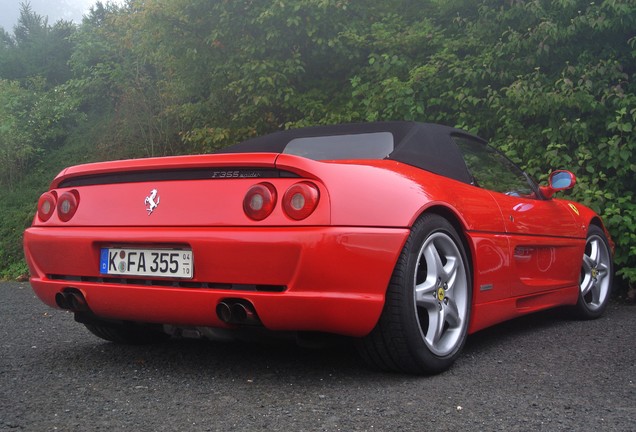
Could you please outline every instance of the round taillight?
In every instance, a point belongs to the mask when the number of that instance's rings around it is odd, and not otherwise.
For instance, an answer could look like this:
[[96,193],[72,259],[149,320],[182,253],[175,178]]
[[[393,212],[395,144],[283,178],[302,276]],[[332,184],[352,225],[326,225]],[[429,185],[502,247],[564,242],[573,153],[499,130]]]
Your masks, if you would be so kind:
[[37,210],[38,218],[43,222],[48,221],[54,212],[56,205],[56,198],[54,194],[50,192],[46,192],[39,198]]
[[78,204],[78,194],[74,191],[67,191],[60,196],[57,202],[57,211],[59,219],[65,222],[69,221],[75,214],[77,210]]
[[251,219],[258,221],[262,220],[269,216],[273,211],[275,207],[277,198],[277,193],[275,188],[272,184],[264,182],[251,186],[247,192],[243,201],[243,208],[246,215]]
[[294,220],[301,220],[306,218],[313,213],[318,204],[320,194],[317,186],[309,182],[300,182],[291,186],[285,193],[283,199],[283,207],[287,215]]

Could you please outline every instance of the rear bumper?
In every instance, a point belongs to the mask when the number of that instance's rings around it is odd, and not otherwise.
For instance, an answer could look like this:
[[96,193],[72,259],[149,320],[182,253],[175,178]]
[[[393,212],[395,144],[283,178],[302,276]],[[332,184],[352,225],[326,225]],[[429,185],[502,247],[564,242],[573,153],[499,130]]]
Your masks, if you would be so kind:
[[[251,301],[264,327],[273,330],[321,331],[354,336],[366,335],[375,325],[383,307],[386,289],[399,254],[408,235],[409,229],[337,227],[269,228],[45,228],[32,227],[25,232],[25,253],[31,272],[31,284],[38,297],[49,306],[56,307],[55,294],[66,288],[76,288],[83,293],[92,312],[99,317],[135,321],[179,325],[227,327],[215,314],[216,305],[223,299],[238,298]],[[158,286],[142,280],[110,281],[105,284],[99,273],[99,250],[107,246],[185,247],[194,251],[194,279],[190,282],[200,287]],[[239,288],[253,285],[281,286],[280,292],[253,291]]]

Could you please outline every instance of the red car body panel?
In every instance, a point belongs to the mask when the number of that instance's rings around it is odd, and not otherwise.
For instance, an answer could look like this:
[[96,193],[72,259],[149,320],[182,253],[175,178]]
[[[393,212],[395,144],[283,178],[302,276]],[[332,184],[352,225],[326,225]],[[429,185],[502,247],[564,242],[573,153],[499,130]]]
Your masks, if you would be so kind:
[[[64,229],[64,235],[45,228],[31,228],[26,232],[27,257],[32,273],[31,283],[39,299],[56,308],[55,294],[68,286],[81,290],[94,313],[102,317],[179,325],[227,327],[217,316],[214,309],[222,298],[246,298],[253,303],[264,325],[271,330],[318,330],[351,335],[367,334],[375,324],[382,308],[384,295],[396,257],[409,233],[407,229],[330,227],[284,228],[227,228],[221,229],[199,228],[89,228]],[[99,251],[101,247],[119,244],[122,238],[129,244],[179,247],[188,246],[194,253],[195,282],[215,284],[215,288],[151,286],[90,281],[99,278]],[[257,292],[232,289],[231,285],[257,285],[286,286],[285,292]],[[82,276],[83,280],[61,279],[69,275]]]
[[[425,211],[439,212],[455,222],[465,241],[473,278],[473,296],[469,333],[522,314],[559,305],[575,304],[578,296],[579,271],[588,227],[598,217],[583,205],[557,200],[539,200],[500,194],[442,176],[394,160],[316,161],[288,154],[246,153],[160,158],[99,163],[68,168],[57,176],[49,189],[58,196],[73,189],[79,198],[78,210],[71,220],[63,223],[55,213],[46,223],[36,217],[23,238],[34,291],[48,306],[57,307],[55,294],[70,287],[81,291],[93,313],[102,318],[190,326],[228,327],[214,311],[221,299],[238,298],[252,302],[262,324],[268,329],[319,331],[362,337],[372,330],[380,316],[391,275],[414,221]],[[125,246],[193,250],[195,278],[166,286],[148,283],[140,278],[105,278],[99,272],[100,248]],[[273,184],[280,198],[288,187],[301,180],[314,182],[321,196],[316,210],[303,221],[292,220],[278,203],[270,216],[259,222],[248,218],[243,209],[243,200],[250,186],[263,181]],[[64,186],[68,181],[127,173],[203,169],[231,176],[234,168],[262,168],[290,172],[294,176],[275,178],[219,178],[146,181]],[[162,202],[152,214],[147,213],[143,199],[156,188]],[[243,288],[250,285],[281,287],[274,292]]]

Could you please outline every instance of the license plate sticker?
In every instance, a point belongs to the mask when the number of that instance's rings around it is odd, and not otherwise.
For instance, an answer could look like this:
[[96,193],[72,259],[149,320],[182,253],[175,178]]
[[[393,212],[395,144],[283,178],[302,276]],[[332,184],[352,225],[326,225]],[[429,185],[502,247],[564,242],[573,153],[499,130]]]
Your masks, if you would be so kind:
[[151,249],[116,248],[102,248],[100,255],[100,274],[108,275],[164,277],[190,279],[193,277],[193,255],[191,250]]

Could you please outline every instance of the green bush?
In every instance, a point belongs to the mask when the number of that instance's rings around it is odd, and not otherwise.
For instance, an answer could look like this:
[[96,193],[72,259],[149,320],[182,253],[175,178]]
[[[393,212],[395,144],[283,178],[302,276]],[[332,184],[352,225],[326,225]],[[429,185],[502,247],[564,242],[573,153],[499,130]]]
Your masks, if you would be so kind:
[[[307,125],[380,120],[412,120],[443,123],[464,128],[485,137],[542,182],[553,169],[568,168],[578,176],[578,186],[570,196],[600,212],[616,243],[615,265],[622,280],[636,284],[636,139],[633,132],[636,122],[636,36],[636,4],[631,0],[540,0],[518,1],[490,0],[367,0],[282,0],[273,2],[202,0],[129,0],[124,7],[98,3],[76,30],[61,25],[55,33],[40,20],[34,37],[57,39],[71,78],[60,84],[36,63],[20,62],[19,51],[44,46],[39,39],[30,47],[3,33],[0,48],[0,109],[8,120],[0,122],[0,145],[10,149],[17,171],[1,182],[28,188],[12,211],[2,208],[1,267],[20,266],[17,234],[32,214],[38,194],[19,180],[22,173],[38,178],[43,162],[74,146],[78,128],[87,131],[84,154],[88,159],[207,152],[257,134]],[[25,119],[35,121],[34,127],[23,127]],[[17,77],[18,66],[31,70]],[[62,29],[70,36],[60,42]],[[2,75],[3,70],[15,72],[13,76]]]

